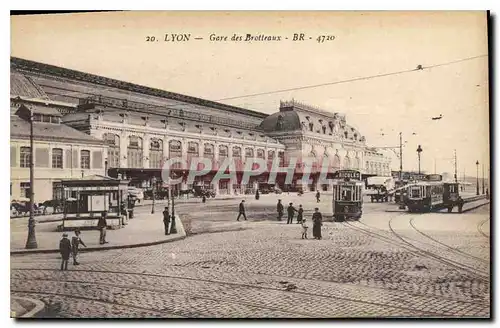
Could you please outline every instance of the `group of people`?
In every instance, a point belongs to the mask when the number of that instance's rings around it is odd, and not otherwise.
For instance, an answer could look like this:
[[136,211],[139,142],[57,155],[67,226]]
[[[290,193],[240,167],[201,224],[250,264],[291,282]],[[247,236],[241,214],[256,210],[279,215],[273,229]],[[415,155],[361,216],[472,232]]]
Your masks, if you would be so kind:
[[[77,258],[80,243],[83,247],[87,247],[81,238],[81,232],[78,228],[74,232],[75,234],[70,241],[68,238],[68,233],[63,233],[62,239],[60,241],[59,248],[62,259],[61,266],[61,270],[67,270],[69,259],[71,254],[73,257],[73,265],[79,265]],[[101,217],[99,218],[97,226],[100,232],[99,239],[99,244],[103,245],[108,243],[106,240],[106,234],[107,220],[106,222],[107,212],[105,211],[101,213]]]
[[[302,228],[302,239],[307,239],[307,233],[308,227],[306,223],[306,220],[303,214],[304,211],[301,204],[297,210],[293,205],[293,203],[289,203],[287,210],[288,217],[287,218],[287,224],[292,224],[294,217],[296,211],[298,213],[297,218],[297,224],[301,224]],[[312,218],[313,222],[313,237],[318,240],[322,239],[321,232],[322,220],[323,220],[321,212],[319,212],[319,208],[315,208]],[[242,216],[246,222],[247,218],[245,208],[245,200],[242,200],[239,205],[237,221],[239,221]],[[284,213],[284,206],[279,198],[277,205],[278,221],[281,221]],[[317,194],[317,200],[319,203],[319,191]]]

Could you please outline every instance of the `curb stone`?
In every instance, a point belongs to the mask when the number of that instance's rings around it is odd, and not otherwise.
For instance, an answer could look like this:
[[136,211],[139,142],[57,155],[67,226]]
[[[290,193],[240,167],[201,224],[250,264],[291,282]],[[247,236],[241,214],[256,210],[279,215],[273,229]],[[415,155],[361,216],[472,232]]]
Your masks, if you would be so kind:
[[11,316],[16,319],[31,318],[35,317],[45,309],[45,303],[39,300],[25,297],[22,297],[12,296],[12,299],[21,300],[27,301],[35,304],[35,307],[29,311],[18,317],[15,316],[15,312],[13,316],[11,312]]

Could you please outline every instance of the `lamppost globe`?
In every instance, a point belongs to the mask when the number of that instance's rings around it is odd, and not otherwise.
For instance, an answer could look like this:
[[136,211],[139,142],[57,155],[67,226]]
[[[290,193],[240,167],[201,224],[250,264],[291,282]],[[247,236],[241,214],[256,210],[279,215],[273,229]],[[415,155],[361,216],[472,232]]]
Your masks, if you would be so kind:
[[423,150],[421,146],[422,145],[418,145],[418,147],[416,151],[417,151],[418,155],[418,170],[419,176],[421,172],[420,165],[420,155]]

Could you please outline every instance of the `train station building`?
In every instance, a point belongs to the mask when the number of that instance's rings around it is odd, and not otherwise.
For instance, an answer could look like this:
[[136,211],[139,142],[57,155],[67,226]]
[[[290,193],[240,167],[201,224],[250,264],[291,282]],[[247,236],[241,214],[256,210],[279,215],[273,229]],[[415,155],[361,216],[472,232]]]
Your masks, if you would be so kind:
[[[259,183],[267,181],[265,174],[252,178],[245,184],[241,183],[246,161],[251,158],[261,158],[269,165],[275,160],[285,167],[291,158],[313,158],[312,183],[306,186],[298,183],[303,165],[299,160],[297,164],[293,187],[308,190],[330,190],[330,185],[319,185],[319,167],[326,157],[331,170],[344,169],[358,169],[364,174],[390,175],[390,159],[376,150],[367,146],[366,139],[358,129],[348,124],[345,114],[331,112],[292,100],[281,102],[276,114],[268,114],[193,97],[18,58],[11,58],[11,99],[35,102],[43,101],[45,107],[57,110],[59,124],[82,137],[74,147],[78,151],[89,149],[92,163],[89,174],[102,174],[130,179],[132,185],[145,188],[150,187],[153,176],[161,186],[161,168],[164,161],[170,158],[181,157],[186,161],[172,168],[173,175],[186,177],[190,167],[191,159],[197,157],[209,158],[212,163],[212,170],[191,184],[185,181],[175,187],[185,191],[196,185],[213,188],[216,194],[237,194],[254,192]],[[215,187],[209,184],[226,157],[234,159],[238,181],[221,180]],[[81,153],[79,162],[75,156],[75,169],[73,175],[80,173],[78,163],[82,164]],[[25,179],[25,175],[13,170],[12,179]],[[71,157],[64,146],[62,158],[66,161]],[[278,175],[277,183],[280,188],[285,188],[283,179]],[[18,193],[22,180],[11,187]],[[44,197],[50,200],[53,194],[43,190]],[[101,159],[98,154],[99,150],[103,152]]]

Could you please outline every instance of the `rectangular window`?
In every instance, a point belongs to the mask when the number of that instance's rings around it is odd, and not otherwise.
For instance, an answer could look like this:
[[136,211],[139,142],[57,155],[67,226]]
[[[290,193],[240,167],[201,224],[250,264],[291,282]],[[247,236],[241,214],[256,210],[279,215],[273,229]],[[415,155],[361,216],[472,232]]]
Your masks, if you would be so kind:
[[33,117],[33,121],[36,122],[41,122],[42,118],[41,114],[34,114]]
[[90,151],[88,150],[81,150],[80,160],[81,164],[81,169],[90,169]]
[[63,168],[63,150],[59,148],[56,148],[52,149],[52,168]]
[[31,191],[30,184],[29,182],[21,182],[20,185],[20,196],[24,198],[29,198],[30,196]]
[[48,123],[52,122],[51,121],[51,117],[47,115],[42,115],[42,121]]
[[21,147],[20,150],[20,167],[25,167],[25,168],[30,166],[31,152],[31,151],[30,147]]

